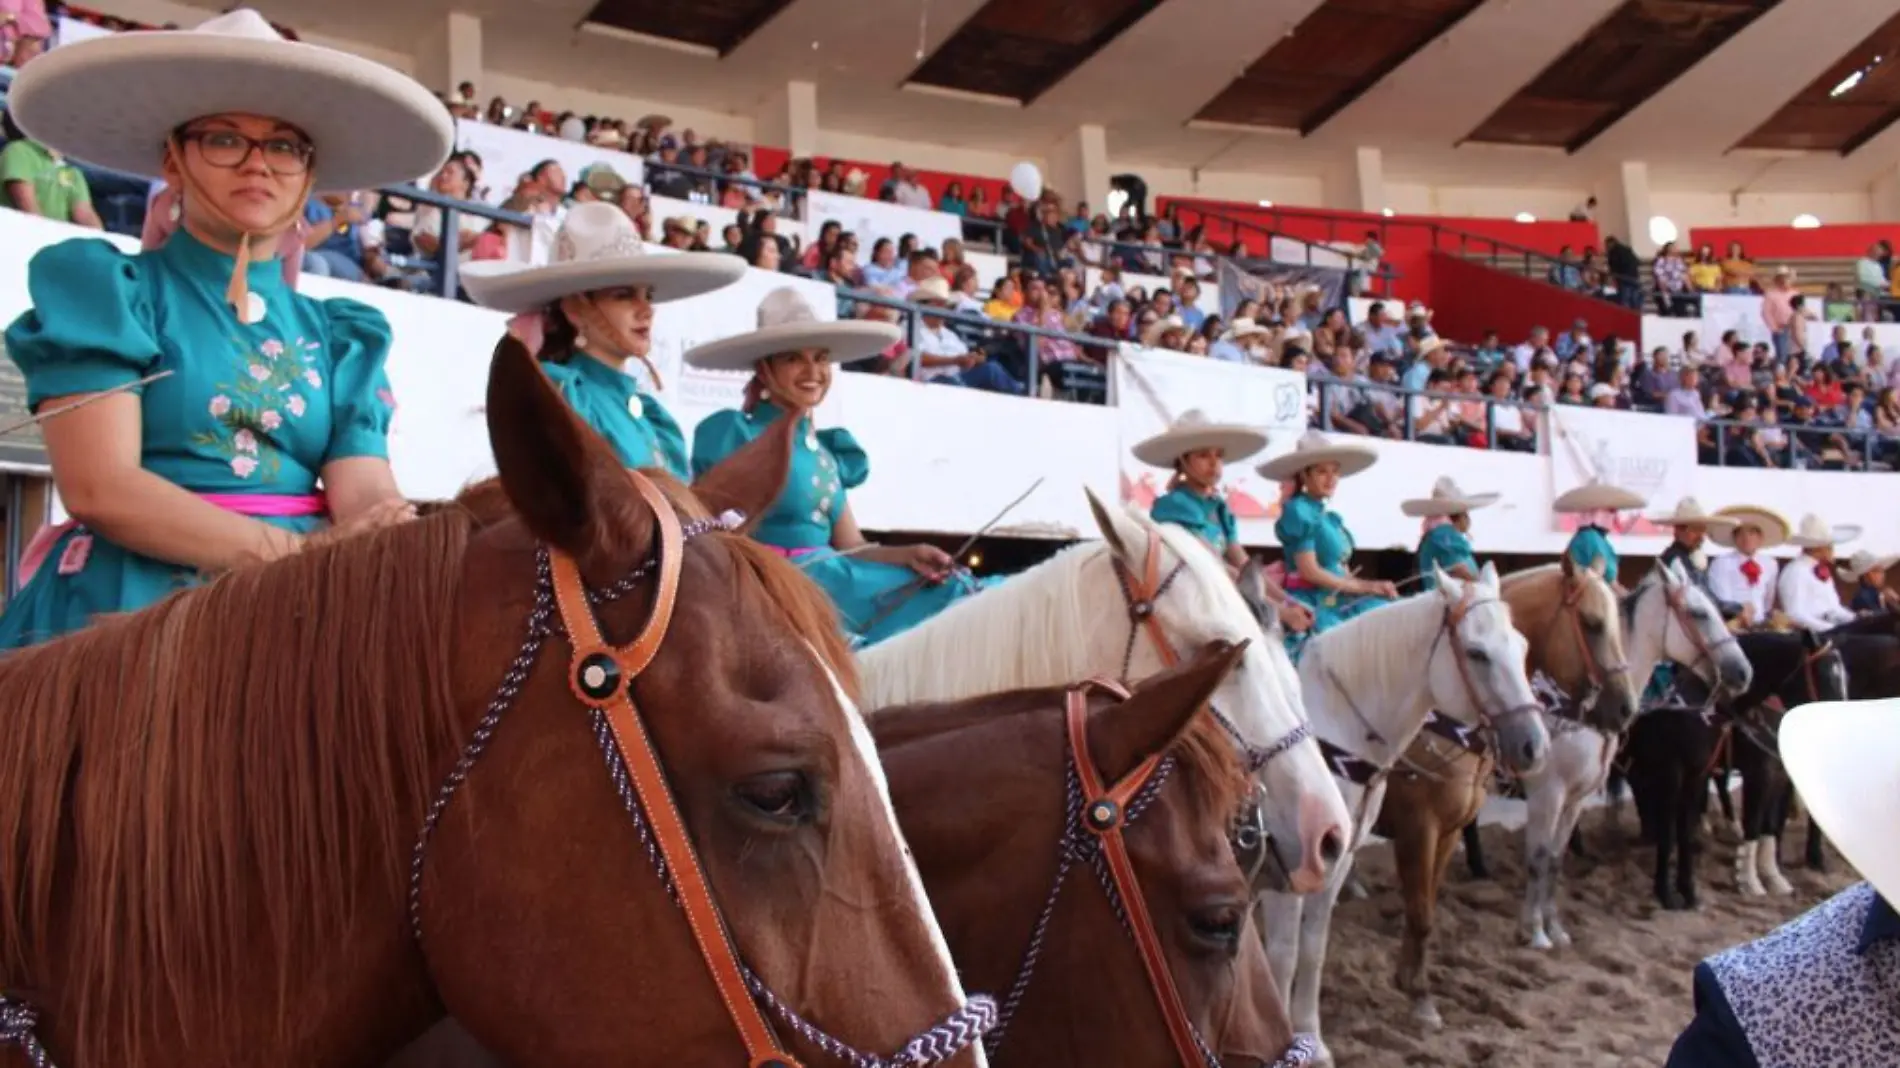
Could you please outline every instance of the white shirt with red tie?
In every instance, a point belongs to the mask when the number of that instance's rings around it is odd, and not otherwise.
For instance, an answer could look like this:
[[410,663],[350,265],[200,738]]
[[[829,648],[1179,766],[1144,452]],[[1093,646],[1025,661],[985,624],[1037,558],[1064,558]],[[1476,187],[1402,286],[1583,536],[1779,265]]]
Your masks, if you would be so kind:
[[1797,625],[1810,631],[1822,631],[1856,619],[1856,614],[1841,603],[1831,565],[1804,554],[1791,561],[1781,574],[1777,591],[1782,612]]
[[1774,558],[1759,552],[1748,556],[1739,552],[1730,552],[1714,559],[1709,565],[1708,574],[1710,590],[1718,600],[1746,607],[1752,611],[1751,620],[1757,624],[1766,622],[1775,603],[1779,566]]

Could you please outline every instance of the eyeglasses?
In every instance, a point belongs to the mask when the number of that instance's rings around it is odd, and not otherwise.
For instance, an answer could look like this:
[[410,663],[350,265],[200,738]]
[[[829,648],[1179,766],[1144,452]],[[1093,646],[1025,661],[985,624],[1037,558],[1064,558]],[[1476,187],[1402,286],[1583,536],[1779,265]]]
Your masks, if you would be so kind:
[[180,141],[193,141],[197,143],[206,162],[213,166],[228,169],[238,169],[249,159],[253,151],[260,153],[267,168],[278,176],[290,177],[304,174],[308,170],[315,148],[309,143],[293,137],[280,136],[261,139],[254,139],[232,130],[213,129],[180,132]]

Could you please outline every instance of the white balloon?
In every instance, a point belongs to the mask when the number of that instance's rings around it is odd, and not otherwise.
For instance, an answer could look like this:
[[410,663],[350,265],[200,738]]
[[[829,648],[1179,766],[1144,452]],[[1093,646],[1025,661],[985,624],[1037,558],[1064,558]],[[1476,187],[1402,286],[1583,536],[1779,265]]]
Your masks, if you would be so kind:
[[1010,185],[1013,190],[1025,199],[1032,200],[1040,196],[1043,189],[1043,180],[1039,168],[1031,162],[1023,161],[1013,167],[1010,176]]

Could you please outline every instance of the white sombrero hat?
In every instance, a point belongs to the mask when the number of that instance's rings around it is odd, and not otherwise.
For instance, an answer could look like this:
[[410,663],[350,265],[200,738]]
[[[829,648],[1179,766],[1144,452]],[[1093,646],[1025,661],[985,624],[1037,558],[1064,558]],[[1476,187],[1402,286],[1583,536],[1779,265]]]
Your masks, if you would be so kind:
[[1138,442],[1130,452],[1143,463],[1162,468],[1171,467],[1184,454],[1210,448],[1222,450],[1226,461],[1240,461],[1260,451],[1268,443],[1268,434],[1245,425],[1213,422],[1200,410],[1194,409],[1183,413],[1167,430]]
[[1274,481],[1286,481],[1311,466],[1329,462],[1339,464],[1341,477],[1351,476],[1367,469],[1377,460],[1379,454],[1371,447],[1355,443],[1334,443],[1319,431],[1309,430],[1299,440],[1293,450],[1264,462],[1255,468],[1262,478]]
[[1863,532],[1859,526],[1849,524],[1831,526],[1810,512],[1803,516],[1793,535],[1789,539],[1790,543],[1803,548],[1828,547],[1855,540]]
[[1900,699],[1812,703],[1795,708],[1783,718],[1778,734],[1781,759],[1816,824],[1827,834],[1847,861],[1888,901],[1900,901],[1900,849],[1895,848],[1896,831],[1900,828]]
[[417,179],[438,169],[453,147],[453,120],[444,104],[415,80],[381,64],[336,50],[284,39],[255,10],[238,9],[208,20],[195,29],[128,33],[90,39],[52,50],[21,69],[13,81],[7,103],[14,119],[30,137],[74,158],[136,175],[157,177],[168,137],[181,125],[206,116],[229,113],[255,115],[292,124],[308,135],[316,150],[313,165],[315,186],[322,190],[352,191]]
[[683,299],[722,288],[742,278],[746,268],[744,260],[731,254],[703,252],[650,253],[627,214],[614,204],[591,202],[574,205],[568,212],[555,239],[549,265],[533,266],[513,261],[485,261],[468,264],[459,275],[472,300],[483,306],[517,314],[540,308],[564,297],[617,287],[652,286],[654,303]]
[[1734,505],[1718,510],[1715,515],[1735,521],[1733,526],[1710,528],[1709,537],[1719,545],[1733,547],[1735,533],[1744,527],[1755,527],[1762,535],[1761,549],[1766,550],[1782,545],[1789,540],[1793,527],[1787,519],[1771,509],[1750,505]]
[[1836,564],[1836,570],[1844,580],[1855,581],[1868,572],[1874,570],[1890,570],[1900,563],[1900,555],[1879,556],[1867,550],[1859,550],[1848,561]]
[[1223,340],[1237,341],[1249,337],[1271,335],[1271,330],[1249,317],[1244,316],[1235,319],[1230,326],[1221,336]]
[[1695,497],[1686,497],[1680,500],[1672,513],[1649,517],[1654,524],[1669,526],[1703,526],[1713,530],[1719,528],[1732,529],[1740,525],[1740,520],[1726,515],[1707,512]]
[[1448,475],[1435,480],[1429,497],[1403,501],[1400,506],[1402,514],[1411,517],[1434,517],[1458,515],[1491,505],[1500,499],[1501,494],[1495,492],[1479,493],[1467,493]]
[[1648,503],[1645,499],[1630,491],[1597,479],[1593,479],[1563,493],[1553,501],[1552,508],[1557,513],[1576,513],[1598,511],[1623,511],[1643,508]]
[[879,354],[905,335],[897,324],[868,320],[821,321],[799,290],[787,286],[772,290],[758,307],[758,328],[753,332],[701,344],[683,354],[689,366],[708,370],[751,371],[759,361],[776,354],[811,349],[826,349],[833,361],[843,363]]

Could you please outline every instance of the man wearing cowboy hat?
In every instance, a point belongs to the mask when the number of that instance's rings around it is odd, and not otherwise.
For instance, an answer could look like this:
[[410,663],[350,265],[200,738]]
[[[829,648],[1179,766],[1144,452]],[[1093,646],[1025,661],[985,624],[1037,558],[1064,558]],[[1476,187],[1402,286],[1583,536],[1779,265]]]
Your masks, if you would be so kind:
[[1209,349],[1208,356],[1213,359],[1244,364],[1261,362],[1268,351],[1266,340],[1272,337],[1272,331],[1248,317],[1243,316],[1234,320],[1231,325]]
[[1740,611],[1730,622],[1737,629],[1763,626],[1771,620],[1780,568],[1778,562],[1766,551],[1786,542],[1791,534],[1790,523],[1773,510],[1749,505],[1735,505],[1719,510],[1716,515],[1736,521],[1734,527],[1709,527],[1707,537],[1718,545],[1731,547],[1734,551],[1715,558],[1709,568],[1710,589],[1718,602],[1738,606]]
[[[919,316],[913,348],[923,365],[922,374],[928,380],[997,392],[1021,395],[1026,392],[1025,386],[1000,364],[990,362],[984,353],[971,351],[961,337],[951,330],[942,316],[926,313]],[[914,304],[923,305],[940,312],[954,305],[955,297],[946,280],[936,276],[918,283],[907,298]]]
[[1803,549],[1803,554],[1782,571],[1776,588],[1781,609],[1795,625],[1811,631],[1824,631],[1853,620],[1856,615],[1842,604],[1834,578],[1833,558],[1835,545],[1858,538],[1861,528],[1851,525],[1831,526],[1812,513],[1804,516],[1790,541]]
[[1895,1064],[1900,1040],[1900,915],[1891,904],[1900,894],[1900,699],[1808,704],[1795,709],[1782,720],[1777,739],[1782,762],[1814,821],[1865,879],[1761,939],[1720,952],[1698,964],[1694,974],[1695,1016],[1676,1041],[1664,1068],[1814,1068]]
[[1471,511],[1494,504],[1501,496],[1497,493],[1467,493],[1449,476],[1437,478],[1429,497],[1404,501],[1400,505],[1403,515],[1426,519],[1426,529],[1417,552],[1418,566],[1422,589],[1430,589],[1435,587],[1434,568],[1468,581],[1477,581],[1478,569],[1468,535]]
[[1684,497],[1672,513],[1652,517],[1652,522],[1672,528],[1673,539],[1658,558],[1663,564],[1678,563],[1686,574],[1716,602],[1725,619],[1740,615],[1741,606],[1716,596],[1709,582],[1709,559],[1704,548],[1710,530],[1715,527],[1731,532],[1740,523],[1734,517],[1706,512],[1695,497]]
[[1856,552],[1848,562],[1836,567],[1842,579],[1854,585],[1854,593],[1847,606],[1855,612],[1875,613],[1885,611],[1900,611],[1900,593],[1888,588],[1886,581],[1887,572],[1900,560],[1900,555],[1877,556],[1866,549]]

